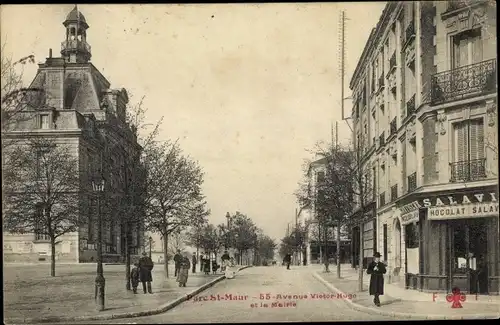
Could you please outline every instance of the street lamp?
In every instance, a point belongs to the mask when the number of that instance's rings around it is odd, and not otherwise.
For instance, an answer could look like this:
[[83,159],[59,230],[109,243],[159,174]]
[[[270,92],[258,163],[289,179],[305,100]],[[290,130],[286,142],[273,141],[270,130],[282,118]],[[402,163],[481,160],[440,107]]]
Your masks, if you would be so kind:
[[151,236],[149,238],[149,255],[150,259],[152,255],[152,242],[153,240]]
[[95,298],[98,311],[103,311],[105,303],[105,279],[103,275],[102,252],[102,220],[100,203],[101,195],[104,193],[105,183],[103,178],[100,182],[96,182],[92,181],[92,188],[97,197],[98,212],[98,216],[97,220],[98,224],[97,239],[97,275],[95,281]]

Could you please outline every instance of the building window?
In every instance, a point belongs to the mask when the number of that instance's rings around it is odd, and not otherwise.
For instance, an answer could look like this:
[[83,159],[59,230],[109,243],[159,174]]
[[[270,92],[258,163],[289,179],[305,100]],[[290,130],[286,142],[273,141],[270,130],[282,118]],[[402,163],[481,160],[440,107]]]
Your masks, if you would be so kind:
[[49,129],[50,127],[49,119],[49,115],[47,114],[42,114],[41,116],[40,114],[39,127],[41,129]]
[[481,33],[481,29],[476,29],[463,32],[457,35],[453,36],[452,41],[452,53],[453,51],[452,59],[453,57],[452,68],[454,69],[473,64],[481,62],[483,59],[483,54]]
[[405,240],[406,244],[406,248],[410,249],[413,248],[418,248],[419,246],[419,231],[418,222],[416,223],[412,223],[405,226],[405,236],[406,236]]
[[454,124],[454,134],[453,138],[454,144],[454,161],[451,166],[452,168],[452,181],[462,180],[466,181],[475,179],[485,177],[485,158],[484,137],[483,118],[468,120]]
[[317,183],[321,183],[324,182],[325,178],[325,173],[323,172],[318,172],[317,175]]
[[94,214],[94,199],[90,198],[89,200],[88,213],[88,244],[93,244],[95,239],[95,226],[93,214]]
[[39,241],[43,241],[50,240],[50,237],[48,236],[47,231],[46,221],[44,217],[44,209],[42,204],[37,204],[35,207],[35,219],[36,217],[35,224],[35,240]]

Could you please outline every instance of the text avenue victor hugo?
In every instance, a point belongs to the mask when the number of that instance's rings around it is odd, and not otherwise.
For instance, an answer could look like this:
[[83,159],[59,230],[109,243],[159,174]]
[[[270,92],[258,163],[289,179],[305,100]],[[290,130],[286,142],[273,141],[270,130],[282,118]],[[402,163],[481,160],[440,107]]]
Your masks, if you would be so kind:
[[342,294],[320,293],[294,294],[280,294],[262,293],[255,297],[251,297],[248,295],[240,295],[230,294],[216,294],[193,297],[192,302],[205,302],[228,301],[247,301],[250,299],[263,300],[267,302],[253,303],[249,307],[255,308],[262,307],[279,308],[296,307],[297,300],[314,300],[337,299],[351,299],[356,298],[356,294]]

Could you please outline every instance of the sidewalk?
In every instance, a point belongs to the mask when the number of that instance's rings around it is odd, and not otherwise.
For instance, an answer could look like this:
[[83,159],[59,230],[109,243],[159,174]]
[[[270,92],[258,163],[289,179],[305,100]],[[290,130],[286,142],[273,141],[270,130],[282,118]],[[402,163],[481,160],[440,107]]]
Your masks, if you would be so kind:
[[224,278],[223,274],[211,275],[205,275],[201,273],[190,274],[186,287],[179,287],[173,275],[174,270],[169,268],[169,278],[165,280],[165,273],[162,266],[154,269],[152,286],[153,294],[144,294],[140,285],[137,295],[125,290],[124,271],[124,265],[104,265],[104,274],[106,281],[106,293],[105,310],[101,312],[96,311],[94,293],[95,268],[83,267],[77,267],[59,271],[57,277],[51,277],[46,274],[28,277],[23,277],[22,272],[4,279],[4,317],[6,323],[26,323],[39,322],[43,320],[60,321],[95,319],[105,319],[127,317],[132,317],[139,313],[151,314],[157,312],[154,310],[165,308],[165,304],[196,294]]
[[374,306],[373,301],[373,297],[368,294],[369,282],[370,276],[365,273],[363,279],[364,281],[363,292],[358,291],[358,271],[351,268],[350,265],[342,265],[341,273],[342,279],[337,279],[336,265],[330,265],[330,273],[324,273],[324,265],[311,265],[309,267],[317,278],[335,292],[340,292],[357,296],[350,301],[346,300],[354,309],[397,317],[424,319],[443,319],[498,318],[500,315],[500,297],[496,296],[478,296],[477,301],[475,296],[468,296],[466,301],[462,303],[463,308],[457,309],[451,308],[451,303],[447,302],[445,294],[438,294],[433,302],[433,293],[428,293],[420,292],[416,290],[407,290],[396,285],[386,283],[384,286],[384,295],[380,297],[381,307]]

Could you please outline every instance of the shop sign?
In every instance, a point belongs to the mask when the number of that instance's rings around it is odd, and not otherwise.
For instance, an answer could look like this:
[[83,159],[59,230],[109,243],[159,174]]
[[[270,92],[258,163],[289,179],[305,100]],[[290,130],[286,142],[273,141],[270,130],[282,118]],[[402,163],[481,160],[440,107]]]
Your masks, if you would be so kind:
[[486,193],[480,192],[475,193],[459,195],[455,194],[446,195],[423,199],[421,205],[425,208],[445,206],[472,204],[490,202],[494,203],[498,202],[497,198],[497,194],[494,192]]
[[420,221],[419,220],[419,211],[417,210],[412,212],[404,214],[401,217],[401,224],[404,225],[416,222]]
[[483,217],[498,216],[499,212],[499,206],[498,202],[491,203],[477,204],[458,205],[441,207],[434,207],[428,208],[428,213],[427,215],[429,220],[446,220],[451,219],[472,218]]

